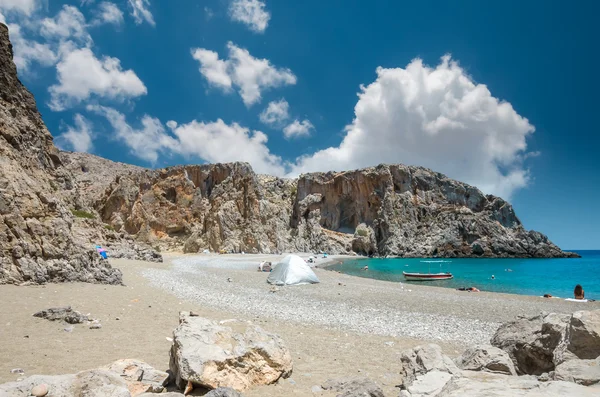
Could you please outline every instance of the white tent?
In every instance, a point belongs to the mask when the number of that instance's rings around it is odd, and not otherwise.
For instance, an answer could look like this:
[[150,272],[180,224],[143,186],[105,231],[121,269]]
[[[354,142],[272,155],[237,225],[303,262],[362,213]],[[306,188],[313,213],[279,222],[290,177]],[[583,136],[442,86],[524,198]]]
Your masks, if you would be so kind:
[[298,285],[319,283],[319,280],[316,275],[303,259],[296,255],[288,255],[274,267],[267,280],[270,284],[281,285],[279,286],[288,285]]

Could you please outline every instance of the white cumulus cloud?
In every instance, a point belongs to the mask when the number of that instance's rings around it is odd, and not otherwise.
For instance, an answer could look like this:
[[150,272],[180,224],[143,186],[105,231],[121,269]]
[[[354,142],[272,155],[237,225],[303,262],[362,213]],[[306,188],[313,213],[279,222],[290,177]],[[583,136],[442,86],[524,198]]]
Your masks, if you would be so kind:
[[96,12],[96,18],[92,21],[92,25],[98,26],[104,24],[122,25],[124,22],[124,18],[123,13],[117,5],[113,3],[109,2],[100,3]]
[[147,88],[132,70],[123,70],[119,59],[110,57],[97,58],[89,48],[83,48],[74,50],[66,54],[56,66],[57,70],[58,83],[49,88],[51,99],[49,105],[54,111],[59,111],[89,99],[93,95],[103,98],[122,100],[147,94]]
[[131,14],[133,17],[136,24],[141,24],[145,21],[154,27],[156,24],[154,18],[150,10],[148,9],[150,5],[150,0],[128,0],[131,10]]
[[59,135],[55,140],[55,141],[60,148],[64,150],[72,150],[78,152],[90,152],[93,147],[93,138],[94,136],[91,123],[85,117],[80,114],[75,114],[74,118],[75,126],[66,126],[66,131]]
[[232,0],[229,9],[229,13],[230,17],[233,21],[240,22],[248,26],[249,29],[257,33],[262,33],[266,30],[269,21],[271,17],[270,13],[266,10],[266,6],[264,2],[259,0]]
[[114,130],[115,138],[123,142],[130,150],[133,155],[152,163],[156,163],[159,158],[160,154],[177,154],[211,163],[244,161],[250,163],[256,172],[283,175],[285,171],[282,160],[279,156],[272,154],[267,146],[268,138],[263,132],[250,130],[236,123],[226,124],[222,119],[212,122],[192,121],[183,125],[171,120],[166,123],[171,132],[170,134],[158,119],[145,115],[141,120],[141,128],[135,128],[128,124],[124,115],[116,110],[111,108],[98,106],[88,106],[88,110],[106,117]]
[[208,80],[211,85],[217,86],[225,90],[229,90],[232,86],[232,80],[228,71],[228,63],[220,59],[218,53],[204,49],[198,48],[196,49],[192,49],[192,57],[200,63],[200,73]]
[[297,79],[290,69],[284,68],[278,68],[272,65],[269,60],[256,58],[251,55],[248,51],[229,42],[227,46],[229,53],[226,60],[219,59],[218,54],[212,51],[200,48],[192,49],[192,55],[200,64],[200,73],[206,78],[210,85],[225,91],[231,90],[232,85],[236,87],[246,106],[250,106],[260,101],[262,91],[286,85],[292,85],[296,84]]
[[47,44],[43,44],[36,41],[25,38],[22,34],[20,26],[15,24],[8,24],[11,42],[13,46],[14,60],[19,72],[27,72],[33,63],[37,63],[43,66],[51,66],[56,63],[58,57],[54,50]]
[[436,68],[426,67],[420,59],[415,59],[404,68],[377,68],[377,80],[369,85],[361,88],[353,122],[346,127],[346,134],[339,146],[328,148],[298,159],[290,175],[313,171],[344,170],[375,165],[381,163],[401,163],[425,166],[459,180],[475,185],[485,192],[508,197],[517,189],[527,185],[529,175],[522,162],[527,146],[526,139],[535,130],[528,120],[517,113],[509,103],[495,98],[485,85],[476,83],[450,56],[445,56]]
[[267,107],[259,116],[261,122],[268,125],[277,127],[282,125],[284,123],[289,119],[289,105],[287,101],[283,98],[278,101],[273,101],[269,103]]
[[3,10],[7,12],[13,11],[21,13],[28,16],[32,14],[35,10],[39,8],[40,4],[40,0],[0,0],[0,10]]
[[87,30],[87,24],[84,16],[77,7],[65,5],[57,15],[53,18],[45,18],[41,21],[40,34],[48,40],[71,40],[84,45],[90,45],[92,40]]
[[124,115],[116,110],[108,107],[93,105],[89,105],[87,109],[106,118],[113,128],[116,139],[121,141],[130,149],[131,153],[137,157],[153,164],[157,162],[160,152],[178,151],[178,142],[166,132],[165,128],[159,119],[146,115],[141,118],[141,128],[135,128],[128,124]]
[[312,124],[309,120],[304,120],[300,122],[300,121],[296,119],[290,124],[283,129],[283,131],[285,138],[289,139],[302,137],[306,137],[310,136],[312,130],[314,130],[314,126]]
[[250,163],[256,172],[278,175],[283,175],[285,171],[280,157],[271,153],[267,145],[268,139],[265,133],[258,131],[252,131],[235,123],[227,124],[220,119],[214,122],[203,122],[193,121],[189,123],[180,125],[173,130],[180,143],[180,153],[186,156],[200,158],[210,163],[242,161]]

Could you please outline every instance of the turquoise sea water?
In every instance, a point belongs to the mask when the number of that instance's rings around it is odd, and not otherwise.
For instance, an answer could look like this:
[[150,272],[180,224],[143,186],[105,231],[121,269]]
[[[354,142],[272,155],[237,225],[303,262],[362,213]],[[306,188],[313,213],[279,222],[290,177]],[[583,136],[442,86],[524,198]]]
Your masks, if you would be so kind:
[[[585,291],[585,297],[600,300],[600,251],[577,251],[583,258],[571,259],[481,259],[477,258],[427,259],[410,258],[388,259],[365,259],[347,260],[340,264],[333,265],[328,269],[337,270],[350,275],[404,283],[454,288],[475,286],[483,291],[487,291],[540,296],[546,293],[561,297],[572,297],[575,284],[581,284]],[[426,282],[409,282],[404,280],[402,272],[428,272],[431,266],[431,273],[450,272],[455,276],[453,280]],[[369,265],[369,271],[361,270],[365,265]]]

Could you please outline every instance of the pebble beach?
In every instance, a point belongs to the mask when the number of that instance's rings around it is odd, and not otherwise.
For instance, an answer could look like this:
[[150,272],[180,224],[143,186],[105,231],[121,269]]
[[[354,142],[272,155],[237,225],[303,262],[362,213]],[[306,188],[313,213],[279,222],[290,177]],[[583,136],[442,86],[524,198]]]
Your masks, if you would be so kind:
[[[160,369],[168,369],[169,339],[178,322],[179,310],[192,310],[207,318],[225,322],[251,322],[280,335],[289,347],[294,359],[294,375],[274,386],[259,387],[248,392],[248,396],[311,395],[311,388],[335,377],[361,375],[373,378],[389,393],[397,392],[400,364],[398,358],[401,350],[430,342],[439,344],[447,355],[456,356],[468,346],[488,342],[500,323],[522,315],[533,315],[543,312],[571,313],[576,310],[592,310],[600,307],[597,302],[584,304],[556,299],[482,292],[472,293],[443,288],[404,284],[350,276],[327,270],[327,264],[345,257],[330,256],[327,260],[319,258],[314,270],[321,282],[313,285],[274,288],[266,282],[267,274],[256,270],[261,261],[277,262],[283,255],[194,255],[166,254],[164,264],[117,259],[110,262],[123,271],[125,286],[113,286],[78,283],[49,284],[40,286],[0,286],[0,301],[7,303],[0,307],[0,356],[5,358],[0,364],[0,382],[14,381],[21,376],[10,372],[16,368],[23,368],[25,375],[70,373],[100,366],[121,358],[139,358]],[[33,312],[47,308],[67,305],[102,322],[101,330],[78,325],[67,331],[63,325],[32,317]]]

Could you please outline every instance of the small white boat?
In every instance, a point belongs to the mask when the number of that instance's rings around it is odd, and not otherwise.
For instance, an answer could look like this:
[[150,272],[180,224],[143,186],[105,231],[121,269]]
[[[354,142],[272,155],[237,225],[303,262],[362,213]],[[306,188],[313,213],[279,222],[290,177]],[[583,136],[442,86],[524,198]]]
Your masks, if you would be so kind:
[[[403,272],[404,278],[408,281],[428,281],[445,280],[452,279],[453,275],[449,272],[441,272],[442,263],[449,263],[452,261],[438,260],[429,260],[425,261],[420,262],[427,263],[429,268],[428,273],[408,272]],[[431,263],[440,263],[440,273],[431,273]]]
[[404,278],[408,281],[428,281],[445,280],[452,279],[453,275],[450,273],[411,273],[403,272]]

